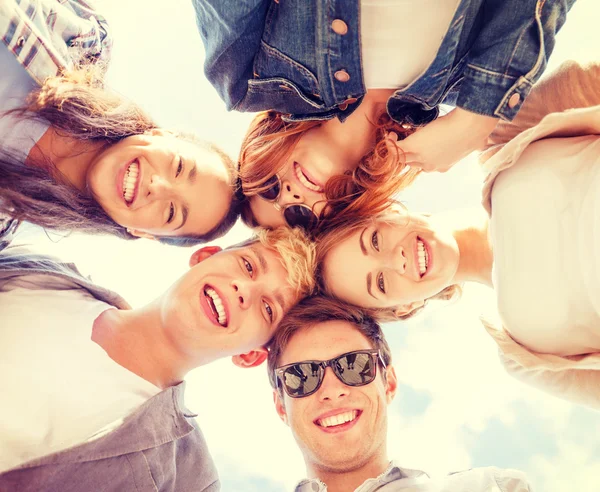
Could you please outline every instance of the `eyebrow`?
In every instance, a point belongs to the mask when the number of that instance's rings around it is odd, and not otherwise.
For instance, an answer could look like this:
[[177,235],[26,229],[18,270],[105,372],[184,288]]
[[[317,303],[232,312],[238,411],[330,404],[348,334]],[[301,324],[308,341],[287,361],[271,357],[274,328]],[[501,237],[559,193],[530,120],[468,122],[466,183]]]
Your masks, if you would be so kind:
[[188,174],[188,181],[191,183],[189,184],[194,184],[197,174],[197,166],[195,162]]
[[368,254],[366,247],[365,248],[363,237],[367,229],[366,226],[361,233],[359,237],[359,242],[360,248],[364,256],[367,256]]
[[372,274],[373,273],[369,272],[366,277],[367,289],[369,295],[375,299],[377,299],[372,292]]
[[181,224],[173,231],[176,231],[180,229],[186,224],[189,212],[188,206],[184,205],[182,207],[182,220]]

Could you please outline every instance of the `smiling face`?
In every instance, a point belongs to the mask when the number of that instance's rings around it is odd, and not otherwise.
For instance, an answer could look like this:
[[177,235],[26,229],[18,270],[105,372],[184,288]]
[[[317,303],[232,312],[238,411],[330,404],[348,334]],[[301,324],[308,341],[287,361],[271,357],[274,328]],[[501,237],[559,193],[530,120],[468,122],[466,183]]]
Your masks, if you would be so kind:
[[157,130],[152,134],[130,136],[107,148],[91,163],[86,176],[87,187],[100,205],[115,222],[127,228],[135,235],[168,236],[197,236],[207,233],[219,224],[228,212],[233,196],[230,174],[222,157],[208,146],[199,145]]
[[193,361],[199,354],[212,360],[231,355],[243,354],[263,346],[271,337],[283,316],[297,300],[296,290],[290,285],[288,274],[276,252],[257,243],[250,246],[222,251],[217,247],[205,247],[195,253],[190,261],[193,266],[165,295],[162,301],[161,318],[169,339],[186,358]]
[[300,139],[294,148],[287,162],[279,173],[281,184],[281,193],[275,202],[265,200],[259,196],[252,196],[249,200],[252,214],[259,225],[272,228],[287,224],[281,211],[287,206],[297,204],[304,204],[311,208],[318,217],[326,206],[326,200],[324,190],[326,183],[331,177],[342,174],[356,167],[359,162],[353,162],[342,148],[333,141],[334,136],[333,129],[337,129],[340,124],[337,120],[331,120],[307,131]]
[[[276,409],[280,417],[291,429],[295,439],[303,454],[308,468],[342,472],[358,469],[368,463],[386,456],[387,406],[395,396],[396,378],[392,366],[388,367],[385,379],[379,365],[375,380],[367,385],[354,387],[347,386],[335,376],[330,367],[326,369],[323,381],[319,389],[311,395],[303,398],[291,398],[284,392],[283,397],[274,390]],[[296,332],[289,341],[278,362],[279,367],[292,363],[309,360],[327,360],[345,353],[358,350],[372,350],[374,345],[351,323],[336,320],[319,323]]]
[[407,214],[398,218],[378,219],[364,227],[359,228],[348,237],[336,244],[326,255],[323,264],[323,279],[328,291],[336,297],[361,307],[378,308],[405,306],[425,300],[452,284],[458,268],[460,255],[457,243],[451,233],[434,226],[426,216],[415,214]]

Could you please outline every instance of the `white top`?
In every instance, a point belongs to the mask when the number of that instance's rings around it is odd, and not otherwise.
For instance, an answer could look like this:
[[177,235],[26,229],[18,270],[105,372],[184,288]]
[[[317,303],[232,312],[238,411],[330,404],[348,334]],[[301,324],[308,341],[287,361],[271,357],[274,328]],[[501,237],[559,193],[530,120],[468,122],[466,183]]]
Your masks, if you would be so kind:
[[1,390],[0,419],[0,473],[33,459],[83,443],[108,425],[114,425],[161,390],[157,387],[114,362],[101,347],[91,340],[93,323],[100,313],[113,307],[97,300],[84,290],[34,290],[20,287],[0,293],[0,386]]
[[361,51],[364,81],[367,89],[384,88],[396,88],[407,85],[419,77],[434,60],[458,6],[460,0],[361,0]]
[[0,144],[4,152],[9,152],[15,157],[24,162],[32,147],[42,136],[50,125],[46,123],[18,118],[13,115],[4,115],[5,111],[25,106],[26,96],[38,86],[10,51],[0,42]]
[[499,312],[505,327],[514,339],[536,352],[564,355],[580,354],[600,351],[600,260],[598,253],[600,244],[600,136],[584,136],[571,138],[540,140],[530,145],[523,153],[515,165],[499,174],[492,189],[491,231],[494,253],[493,281],[497,295]]

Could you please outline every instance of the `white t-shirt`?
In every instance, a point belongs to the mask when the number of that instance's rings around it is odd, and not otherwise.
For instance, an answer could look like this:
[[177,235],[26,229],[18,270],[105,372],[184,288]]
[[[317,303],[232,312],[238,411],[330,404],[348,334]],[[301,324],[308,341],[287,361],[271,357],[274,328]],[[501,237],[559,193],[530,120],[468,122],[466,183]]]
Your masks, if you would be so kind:
[[600,136],[584,136],[571,138],[541,140],[530,145],[512,167],[500,173],[493,186],[491,228],[494,253],[494,265],[493,276],[500,314],[507,331],[520,343],[537,352],[570,355],[600,351],[600,194]]
[[6,115],[5,111],[17,108],[23,107],[29,93],[38,87],[36,83],[16,59],[14,55],[7,49],[5,45],[0,43],[0,145],[2,150],[10,153],[21,161],[24,162],[32,147],[42,136],[49,127],[47,123],[17,117],[13,115]]
[[109,424],[115,424],[161,390],[157,387],[114,362],[101,347],[91,340],[93,322],[101,313],[113,307],[97,300],[84,290],[35,290],[18,287],[0,293],[0,386],[1,390],[0,419],[0,473],[31,460],[83,443]]
[[364,81],[367,89],[379,88],[383,89],[396,88],[409,84],[422,74],[434,60],[459,4],[459,0],[361,0],[361,51]]

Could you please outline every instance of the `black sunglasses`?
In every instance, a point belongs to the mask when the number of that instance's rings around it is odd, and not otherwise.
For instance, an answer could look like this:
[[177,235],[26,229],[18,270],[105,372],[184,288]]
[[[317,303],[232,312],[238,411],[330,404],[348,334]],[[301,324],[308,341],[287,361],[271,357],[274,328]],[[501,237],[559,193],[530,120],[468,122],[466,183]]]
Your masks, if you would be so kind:
[[311,208],[304,204],[297,204],[287,205],[283,207],[276,202],[281,192],[281,182],[279,176],[275,175],[264,182],[265,190],[257,194],[264,200],[271,202],[275,202],[274,205],[277,210],[282,212],[285,220],[290,227],[300,227],[308,231],[314,229],[320,219],[318,217]]
[[386,365],[379,351],[375,350],[362,350],[349,352],[326,361],[305,361],[289,364],[275,369],[275,379],[279,388],[280,383],[290,398],[300,398],[308,396],[316,392],[322,384],[326,368],[330,367],[338,379],[345,384],[352,387],[367,385],[376,378],[378,359],[385,370]]

